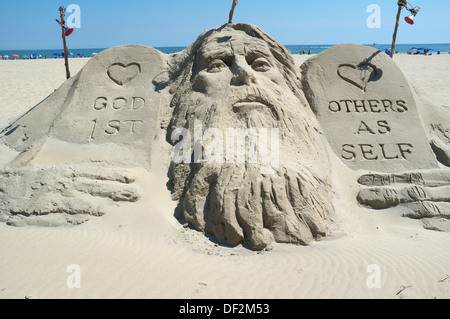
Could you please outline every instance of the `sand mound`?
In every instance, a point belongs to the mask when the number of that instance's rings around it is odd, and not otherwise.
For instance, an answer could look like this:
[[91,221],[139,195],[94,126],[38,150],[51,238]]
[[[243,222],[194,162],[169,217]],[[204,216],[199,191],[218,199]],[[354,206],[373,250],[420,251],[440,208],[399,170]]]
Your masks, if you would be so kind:
[[[198,230],[211,234],[219,243],[232,246],[244,243],[254,249],[270,248],[272,241],[305,244],[329,234],[334,211],[325,152],[320,141],[318,125],[300,89],[299,79],[290,52],[254,25],[228,25],[206,32],[190,47],[179,55],[167,56],[153,49],[141,46],[125,46],[104,51],[93,59],[74,77],[66,82],[53,94],[2,131],[0,143],[18,153],[7,165],[2,174],[5,187],[3,192],[2,219],[11,225],[46,225],[77,224],[87,221],[87,216],[99,216],[105,213],[102,199],[133,202],[146,195],[133,185],[135,178],[132,174],[124,183],[122,176],[130,176],[130,168],[152,169],[153,146],[159,137],[160,149],[182,148],[181,161],[172,156],[169,185],[174,200],[179,202],[178,215]],[[116,176],[111,177],[111,173],[103,168],[114,168]],[[165,128],[167,143],[161,138]],[[202,136],[196,141],[197,128]],[[159,159],[168,159],[166,153]],[[208,143],[212,138],[216,144]]]
[[124,46],[107,50],[90,60],[78,74],[67,81],[46,99],[16,120],[1,132],[0,141],[4,148],[8,148],[12,154],[2,170],[1,212],[3,220],[12,225],[47,225],[78,224],[88,220],[88,216],[104,215],[105,209],[104,202],[137,201],[141,194],[132,184],[135,179],[127,168],[150,168],[152,157],[152,144],[159,132],[159,118],[160,98],[153,88],[152,80],[161,70],[164,63],[163,56],[159,51],[143,46]]
[[224,26],[204,32],[194,44],[179,54],[165,55],[154,49],[142,46],[125,46],[106,50],[87,63],[77,75],[64,83],[56,92],[4,129],[0,135],[0,144],[9,149],[10,155],[1,172],[1,220],[14,226],[37,225],[45,226],[76,225],[107,212],[109,205],[121,202],[135,202],[149,195],[134,182],[142,168],[152,175],[154,169],[161,179],[155,182],[169,192],[179,205],[174,213],[179,220],[213,237],[218,243],[234,247],[242,243],[255,250],[270,248],[273,242],[307,245],[314,241],[341,231],[335,211],[334,195],[342,190],[332,188],[337,159],[356,171],[362,188],[353,200],[377,210],[401,205],[405,216],[423,219],[427,229],[447,230],[450,212],[449,171],[443,168],[450,160],[445,138],[446,127],[441,123],[423,125],[418,105],[406,79],[396,64],[383,53],[364,46],[339,44],[305,63],[300,74],[289,51],[254,25],[238,24]]

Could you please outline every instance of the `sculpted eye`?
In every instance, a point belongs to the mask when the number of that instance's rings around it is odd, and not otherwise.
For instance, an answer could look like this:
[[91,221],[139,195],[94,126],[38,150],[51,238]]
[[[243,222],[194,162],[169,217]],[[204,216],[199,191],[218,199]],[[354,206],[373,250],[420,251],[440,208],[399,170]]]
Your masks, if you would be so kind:
[[208,67],[208,72],[212,73],[216,73],[222,71],[222,69],[226,68],[228,67],[225,62],[219,59],[216,59],[211,62]]
[[262,72],[268,71],[271,67],[271,64],[264,58],[258,58],[253,61],[252,65],[251,65],[253,69],[257,71]]

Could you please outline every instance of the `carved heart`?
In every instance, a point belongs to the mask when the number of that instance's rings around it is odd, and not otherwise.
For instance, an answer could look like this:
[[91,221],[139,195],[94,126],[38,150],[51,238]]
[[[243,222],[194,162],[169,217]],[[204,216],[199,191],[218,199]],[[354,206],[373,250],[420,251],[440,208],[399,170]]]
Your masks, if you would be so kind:
[[108,75],[112,81],[119,85],[124,85],[132,80],[141,72],[141,68],[139,64],[135,63],[131,63],[127,65],[125,65],[121,63],[116,63],[112,65],[111,65],[107,72]]
[[381,75],[381,70],[378,69],[373,65],[367,62],[363,62],[356,66],[351,64],[343,64],[339,66],[338,71],[338,75],[344,80],[359,88],[365,92],[368,84],[370,81],[374,81],[378,79]]

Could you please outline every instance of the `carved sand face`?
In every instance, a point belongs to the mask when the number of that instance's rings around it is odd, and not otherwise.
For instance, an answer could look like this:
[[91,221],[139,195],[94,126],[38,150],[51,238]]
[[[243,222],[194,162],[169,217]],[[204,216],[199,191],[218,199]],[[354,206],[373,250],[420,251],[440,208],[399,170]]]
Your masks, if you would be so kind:
[[194,65],[192,86],[194,91],[203,94],[205,98],[210,100],[217,104],[217,112],[221,115],[239,119],[252,118],[253,114],[264,114],[276,121],[280,120],[281,107],[290,105],[287,101],[287,97],[281,93],[292,92],[286,84],[286,80],[280,70],[279,62],[274,57],[265,41],[247,35],[243,32],[228,32],[224,31],[207,41],[198,52]]
[[[269,247],[273,241],[290,243],[305,244],[327,233],[326,221],[333,212],[329,193],[330,185],[318,173],[325,170],[318,164],[311,169],[304,164],[309,156],[318,156],[317,163],[325,157],[313,126],[313,116],[299,97],[296,71],[282,47],[251,26],[243,26],[249,32],[243,32],[230,26],[199,39],[201,46],[190,55],[193,60],[192,73],[183,77],[184,85],[177,91],[169,136],[174,129],[181,128],[193,129],[195,121],[201,121],[204,128],[217,128],[222,131],[229,128],[278,128],[280,132],[281,151],[279,156],[282,162],[275,174],[261,174],[261,163],[255,164],[249,163],[219,164],[207,162],[172,164],[170,170],[173,198],[180,201],[179,207],[185,221],[198,230],[213,235],[218,242],[233,246],[243,242],[253,249],[263,249]],[[258,33],[258,37],[247,35]]]

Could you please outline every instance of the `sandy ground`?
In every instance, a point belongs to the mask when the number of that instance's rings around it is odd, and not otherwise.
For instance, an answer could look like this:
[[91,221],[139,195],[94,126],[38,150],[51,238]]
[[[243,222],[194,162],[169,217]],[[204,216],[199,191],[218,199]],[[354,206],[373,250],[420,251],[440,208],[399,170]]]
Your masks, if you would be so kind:
[[[216,246],[202,234],[182,227],[173,216],[175,206],[165,188],[167,167],[162,164],[152,172],[142,172],[137,182],[147,195],[140,202],[112,207],[108,214],[77,227],[45,228],[14,228],[0,223],[0,298],[283,298],[450,298],[450,278],[442,281],[450,272],[450,234],[425,230],[420,221],[403,218],[399,210],[374,211],[359,207],[356,202],[358,172],[350,172],[334,158],[333,179],[336,191],[335,200],[341,231],[330,238],[307,247],[277,244],[268,252],[253,252],[242,247],[230,248]],[[0,126],[2,127],[31,108],[59,87],[65,80],[64,61],[53,60],[0,61]],[[437,56],[419,56],[397,55],[394,60],[399,64],[421,98],[431,99],[440,105],[450,106],[450,54]],[[82,68],[89,59],[70,59],[72,76]],[[295,55],[298,66],[310,56]],[[70,286],[74,277],[80,279],[80,288]]]

